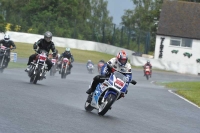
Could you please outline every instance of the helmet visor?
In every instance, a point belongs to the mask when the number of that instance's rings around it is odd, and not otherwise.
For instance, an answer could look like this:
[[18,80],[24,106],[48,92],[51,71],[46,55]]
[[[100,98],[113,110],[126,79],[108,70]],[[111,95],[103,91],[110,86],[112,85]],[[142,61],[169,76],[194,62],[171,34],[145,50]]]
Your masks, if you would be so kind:
[[120,63],[123,65],[125,65],[127,63],[127,59],[120,59]]
[[5,40],[9,40],[9,38],[4,38]]
[[50,37],[45,37],[45,39],[48,43],[49,42],[53,39]]

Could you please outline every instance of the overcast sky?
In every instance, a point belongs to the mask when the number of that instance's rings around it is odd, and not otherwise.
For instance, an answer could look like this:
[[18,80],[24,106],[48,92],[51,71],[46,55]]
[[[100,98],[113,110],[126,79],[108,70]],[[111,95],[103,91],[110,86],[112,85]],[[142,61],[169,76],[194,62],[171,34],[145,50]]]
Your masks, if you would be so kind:
[[109,16],[113,16],[113,23],[117,24],[118,26],[121,22],[121,18],[124,14],[124,10],[131,9],[135,8],[134,7],[132,0],[107,0],[108,2],[108,9],[110,13],[109,12]]

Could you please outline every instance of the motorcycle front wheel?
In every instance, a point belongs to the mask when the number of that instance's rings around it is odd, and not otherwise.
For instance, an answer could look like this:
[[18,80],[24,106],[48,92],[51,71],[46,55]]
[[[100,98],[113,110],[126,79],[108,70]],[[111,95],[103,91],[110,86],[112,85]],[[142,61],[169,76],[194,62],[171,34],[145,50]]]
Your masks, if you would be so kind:
[[113,94],[109,94],[107,98],[106,97],[105,102],[102,103],[99,108],[98,113],[98,114],[103,116],[104,115],[106,114],[108,110],[109,110],[116,99],[116,96]]

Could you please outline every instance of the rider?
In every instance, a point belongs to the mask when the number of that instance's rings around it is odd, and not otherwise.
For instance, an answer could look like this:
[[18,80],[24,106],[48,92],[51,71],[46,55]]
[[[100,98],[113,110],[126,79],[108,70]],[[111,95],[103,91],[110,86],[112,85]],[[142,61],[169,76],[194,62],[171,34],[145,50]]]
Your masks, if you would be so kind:
[[[68,58],[70,62],[69,67],[69,75],[71,72],[71,68],[73,67],[72,64],[74,62],[74,58],[70,51],[70,48],[66,48],[65,50],[60,56],[58,60],[61,61],[62,58]],[[58,64],[59,69],[61,69],[61,63]]]
[[88,67],[88,65],[91,64],[94,66],[94,63],[90,60],[88,60],[86,64],[87,69]]
[[[129,82],[132,80],[132,75],[131,66],[129,62],[128,61],[128,57],[125,51],[123,50],[121,50],[117,55],[117,57],[115,57],[109,60],[106,64],[105,66],[104,64],[104,68],[102,68],[104,72],[102,75],[98,75],[93,78],[93,81],[91,87],[85,92],[88,94],[90,94],[94,92],[96,88],[96,86],[100,83],[101,83],[106,79],[104,78],[108,78],[112,72],[113,73],[116,70],[120,72],[126,76],[129,80]],[[124,95],[120,96],[123,97],[124,97]],[[126,84],[128,86],[129,83]],[[126,92],[127,94],[127,89]]]
[[143,66],[144,70],[144,77],[145,75],[145,70],[146,66],[149,66],[150,68],[150,77],[152,74],[152,66],[149,60],[147,60],[146,64]]
[[[56,51],[56,56],[54,57],[57,61],[60,56],[60,53],[59,55],[57,48],[55,51]],[[49,57],[47,58],[52,59],[53,58],[53,54],[49,54]]]
[[[29,58],[27,65],[28,65],[25,71],[28,72],[30,69],[30,63],[35,59],[39,52],[40,54],[41,50],[44,50],[48,52],[49,54],[50,49],[53,53],[53,57],[57,56],[56,55],[56,51],[54,43],[52,41],[52,33],[50,31],[46,31],[44,34],[44,38],[40,39],[35,43],[34,42],[33,49],[37,52],[36,54],[32,54]],[[52,65],[51,61],[50,61],[47,57],[46,62],[48,68],[47,71],[49,71],[51,69]]]
[[105,61],[104,60],[100,60],[99,63],[105,63]]
[[10,62],[10,50],[12,49],[16,49],[16,46],[12,40],[10,40],[10,35],[9,34],[5,34],[4,37],[4,39],[0,40],[0,44],[1,44],[6,47],[11,49],[8,49],[6,54],[6,58],[5,61],[6,59],[5,65],[5,69],[7,67],[9,62]]

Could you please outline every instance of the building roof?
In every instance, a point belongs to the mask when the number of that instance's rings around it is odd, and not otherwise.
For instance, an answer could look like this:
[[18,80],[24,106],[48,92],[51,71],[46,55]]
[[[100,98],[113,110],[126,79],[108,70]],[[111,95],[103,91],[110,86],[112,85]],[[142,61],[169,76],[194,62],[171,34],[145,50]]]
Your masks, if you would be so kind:
[[198,3],[193,2],[173,1],[167,1],[163,3],[159,21],[157,33],[159,35],[163,35],[170,36],[187,38],[196,39],[200,39],[200,4]]

